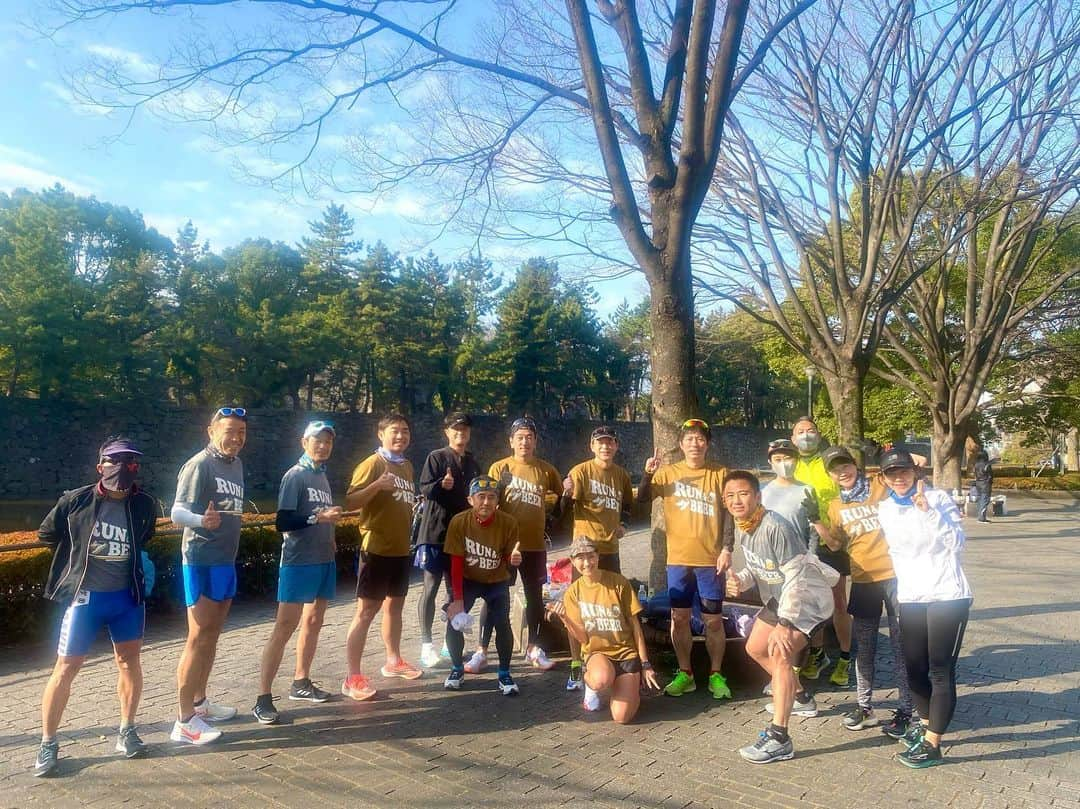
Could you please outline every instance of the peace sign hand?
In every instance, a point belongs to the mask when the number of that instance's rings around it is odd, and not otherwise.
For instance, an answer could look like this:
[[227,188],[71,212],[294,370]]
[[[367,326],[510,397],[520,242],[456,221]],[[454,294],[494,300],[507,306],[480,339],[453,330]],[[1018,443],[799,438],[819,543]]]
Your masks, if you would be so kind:
[[925,482],[923,479],[919,479],[916,485],[916,492],[912,499],[914,504],[920,511],[925,512],[929,511],[929,505],[925,493]]
[[644,472],[650,476],[658,470],[662,463],[661,453],[659,449],[655,449],[654,454],[645,461]]

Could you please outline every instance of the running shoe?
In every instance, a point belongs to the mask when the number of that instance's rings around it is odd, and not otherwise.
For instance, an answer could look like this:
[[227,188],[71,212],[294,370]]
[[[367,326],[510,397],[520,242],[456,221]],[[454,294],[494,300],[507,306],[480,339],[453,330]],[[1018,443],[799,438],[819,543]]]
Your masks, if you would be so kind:
[[34,773],[35,777],[45,776],[54,770],[58,763],[58,757],[59,745],[57,741],[42,741],[38,753],[35,764]]
[[732,698],[732,693],[728,685],[724,676],[718,672],[714,672],[709,676],[708,688],[713,698],[719,700]]
[[259,696],[253,709],[252,714],[260,724],[269,725],[278,724],[280,716],[273,702],[272,696],[268,694],[264,694]]
[[926,726],[920,722],[912,721],[908,729],[897,741],[903,746],[910,749],[921,742],[926,732]]
[[892,718],[881,726],[881,729],[884,734],[895,740],[900,740],[906,735],[911,723],[911,715],[898,710],[893,713]]
[[343,683],[342,688],[342,694],[356,701],[362,701],[371,699],[377,692],[364,675],[360,674],[350,675]]
[[451,657],[450,652],[446,644],[444,643],[439,653],[440,659],[445,660],[450,660]]
[[147,745],[139,736],[134,727],[127,727],[119,733],[115,747],[116,752],[121,753],[127,758],[135,758],[144,754],[147,749]]
[[320,688],[309,679],[311,678],[306,678],[302,680],[294,680],[290,688],[289,699],[293,701],[304,701],[316,703],[324,703],[330,700],[332,695],[328,692]]
[[849,675],[850,659],[840,658],[837,662],[833,672],[829,679],[832,684],[836,686],[845,688],[849,686]]
[[199,746],[213,742],[221,737],[222,732],[210,726],[196,713],[188,722],[176,721],[170,734],[170,739],[175,742],[186,743]]
[[811,650],[806,663],[801,669],[800,676],[810,680],[816,680],[820,677],[821,671],[829,665],[831,660],[822,648],[812,649]]
[[[806,694],[804,699],[800,699],[797,695],[792,705],[791,715],[810,718],[817,716],[818,712],[816,701],[812,695]],[[775,708],[774,704],[771,702],[766,705],[766,710],[770,715],[774,714]]]
[[684,671],[679,670],[672,681],[665,687],[664,692],[667,696],[678,697],[696,690],[696,683],[693,676]]
[[472,655],[468,661],[464,664],[464,671],[469,674],[478,674],[483,672],[487,665],[487,656],[482,650],[477,650]]
[[426,669],[435,667],[440,664],[441,659],[440,655],[435,651],[432,643],[423,643],[419,658],[419,662],[421,667]]
[[872,709],[858,706],[842,717],[842,723],[845,729],[852,731],[857,731],[880,725],[880,720],[877,718]]
[[782,742],[777,739],[766,730],[761,732],[758,739],[754,744],[741,748],[739,752],[742,758],[751,763],[762,764],[792,759],[794,755],[793,742],[789,739]]
[[410,680],[414,680],[420,678],[424,672],[400,658],[396,663],[386,663],[380,670],[381,675],[388,678],[395,677]]
[[575,661],[571,663],[569,675],[565,687],[567,691],[581,690],[585,687],[583,679],[583,667],[581,661]]
[[772,697],[772,685],[771,680],[763,687],[762,693],[763,696]]
[[507,672],[500,672],[498,676],[497,686],[503,696],[513,696],[519,694],[519,690],[518,686],[514,681],[511,675]]
[[548,658],[544,650],[538,646],[534,646],[526,653],[526,660],[535,668],[545,671],[552,669],[557,664]]
[[464,670],[452,668],[449,673],[444,682],[444,690],[460,690],[462,686],[465,676]]
[[584,694],[582,704],[585,711],[590,712],[595,712],[600,710],[602,706],[600,694],[587,686],[584,686]]
[[194,706],[196,715],[207,722],[218,722],[231,720],[237,716],[237,709],[234,707],[221,705],[211,702],[208,698],[204,698],[202,702]]
[[898,758],[903,765],[916,769],[931,767],[943,763],[943,757],[939,746],[934,746],[922,738],[918,743],[909,749],[898,754]]

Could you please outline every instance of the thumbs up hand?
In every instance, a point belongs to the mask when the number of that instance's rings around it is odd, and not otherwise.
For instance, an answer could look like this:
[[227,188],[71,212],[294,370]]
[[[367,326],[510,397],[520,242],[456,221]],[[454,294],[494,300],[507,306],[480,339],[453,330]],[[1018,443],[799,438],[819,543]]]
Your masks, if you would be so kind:
[[440,485],[443,489],[448,491],[453,489],[454,487],[455,480],[450,468],[448,467]]
[[221,515],[216,509],[214,502],[211,499],[204,513],[202,521],[203,527],[211,531],[219,528],[222,520]]
[[517,567],[521,564],[522,558],[522,554],[520,548],[520,542],[515,544],[510,556],[510,564],[515,567]]
[[572,480],[569,474],[563,481],[563,491],[566,496],[572,496],[574,489],[574,485]]
[[916,492],[912,499],[914,504],[920,511],[927,512],[929,509],[928,501],[925,495],[925,481],[922,479],[918,479],[916,486]]

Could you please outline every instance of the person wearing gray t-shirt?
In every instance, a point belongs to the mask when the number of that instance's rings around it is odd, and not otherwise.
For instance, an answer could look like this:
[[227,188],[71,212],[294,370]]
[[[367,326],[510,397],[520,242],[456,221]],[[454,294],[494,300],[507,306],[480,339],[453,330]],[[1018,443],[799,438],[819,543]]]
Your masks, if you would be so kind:
[[206,723],[231,719],[237,714],[236,708],[212,703],[206,696],[206,688],[215,657],[218,640],[234,596],[237,584],[235,562],[239,545],[244,499],[243,465],[237,456],[247,441],[247,410],[232,406],[216,409],[208,427],[209,445],[185,463],[179,474],[177,492],[171,514],[173,522],[183,527],[183,577],[188,616],[188,637],[178,668],[178,716],[170,737],[173,741],[201,745],[217,740],[222,732]]
[[818,502],[813,487],[797,481],[794,476],[798,451],[792,442],[786,439],[779,439],[769,443],[768,456],[770,467],[776,476],[774,480],[764,486],[761,491],[762,503],[766,509],[785,517],[796,529],[808,548],[817,548],[816,536],[811,542],[812,532],[825,531],[820,519]]
[[336,435],[333,425],[324,421],[313,421],[305,428],[301,442],[304,451],[297,463],[284,474],[279,490],[276,528],[284,534],[278,588],[278,609],[274,627],[262,654],[260,672],[260,689],[252,713],[261,724],[276,724],[280,719],[271,694],[273,681],[279,669],[285,647],[299,624],[301,628],[297,644],[296,666],[289,699],[321,703],[329,700],[330,694],[311,682],[310,671],[328,601],[335,596],[336,576],[334,530],[343,512],[340,507],[334,506],[326,473],[326,463],[330,457]]

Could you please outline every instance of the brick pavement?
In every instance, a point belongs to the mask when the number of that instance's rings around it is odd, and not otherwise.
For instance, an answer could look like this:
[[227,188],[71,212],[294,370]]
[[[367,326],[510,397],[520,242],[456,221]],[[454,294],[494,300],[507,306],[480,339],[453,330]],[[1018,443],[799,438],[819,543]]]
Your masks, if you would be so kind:
[[[960,664],[960,704],[947,748],[948,766],[910,772],[892,760],[898,746],[876,732],[846,733],[838,719],[853,701],[853,692],[819,689],[820,716],[792,722],[797,758],[761,768],[744,763],[734,751],[754,738],[767,719],[756,687],[737,685],[734,703],[715,703],[701,691],[678,700],[660,697],[646,701],[635,724],[617,727],[600,715],[585,715],[563,687],[565,668],[546,674],[517,669],[523,695],[504,699],[491,689],[493,673],[470,678],[461,694],[441,690],[441,672],[412,683],[378,680],[379,655],[368,656],[366,666],[384,691],[371,703],[336,701],[319,707],[279,701],[286,720],[277,727],[260,727],[251,717],[257,660],[274,609],[271,603],[237,604],[223,637],[211,686],[213,698],[242,708],[221,743],[203,748],[177,748],[166,740],[173,712],[173,674],[182,640],[176,620],[153,620],[143,661],[147,675],[139,728],[155,749],[145,760],[118,760],[112,752],[115,730],[114,667],[102,645],[77,680],[61,733],[61,764],[56,778],[34,780],[29,773],[39,733],[38,702],[52,659],[45,647],[0,648],[0,807],[126,806],[255,807],[548,807],[586,801],[597,807],[842,807],[846,809],[939,806],[974,808],[1080,807],[1080,603],[1074,589],[1080,567],[1079,507],[1070,500],[1015,498],[1015,514],[984,527],[971,521],[966,568],[977,594]],[[316,679],[335,691],[344,673],[343,642],[353,606],[344,596],[329,611],[316,664]],[[638,535],[624,542],[624,567],[632,574],[645,574],[648,542]],[[415,657],[414,589],[406,606],[406,650]],[[287,690],[292,650],[290,646],[275,691]],[[879,698],[886,709],[893,692],[882,689]],[[381,649],[375,634],[368,649]]]

